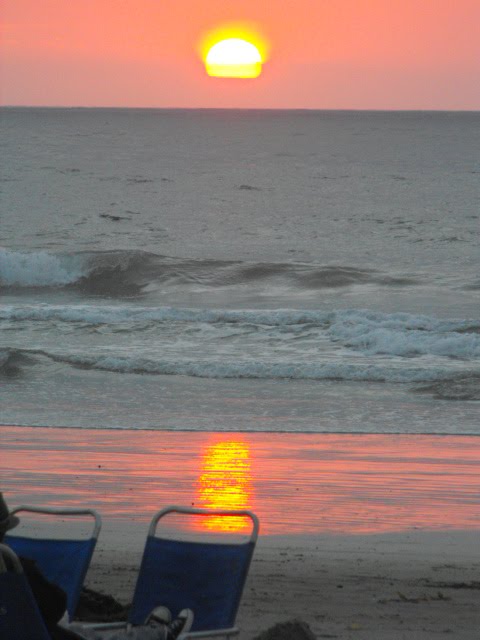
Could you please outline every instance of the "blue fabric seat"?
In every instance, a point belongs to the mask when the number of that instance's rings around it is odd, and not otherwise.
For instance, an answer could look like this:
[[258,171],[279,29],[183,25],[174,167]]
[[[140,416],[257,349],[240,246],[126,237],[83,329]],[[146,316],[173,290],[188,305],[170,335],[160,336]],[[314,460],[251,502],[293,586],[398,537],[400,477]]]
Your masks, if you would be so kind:
[[62,588],[67,596],[67,611],[71,619],[77,606],[83,584],[93,553],[101,527],[101,519],[98,513],[90,509],[53,509],[21,506],[11,512],[17,515],[21,512],[39,513],[56,518],[60,517],[77,518],[81,516],[93,517],[93,527],[90,536],[82,539],[70,539],[66,538],[58,539],[32,536],[16,535],[12,532],[5,536],[4,541],[20,556],[34,560],[45,577]]

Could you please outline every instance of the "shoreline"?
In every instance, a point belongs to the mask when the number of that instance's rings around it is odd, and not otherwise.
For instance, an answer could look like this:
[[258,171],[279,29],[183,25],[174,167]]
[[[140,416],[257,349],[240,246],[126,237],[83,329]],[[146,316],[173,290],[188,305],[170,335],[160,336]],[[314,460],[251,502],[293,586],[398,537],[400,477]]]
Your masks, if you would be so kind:
[[[140,426],[133,429],[129,427],[118,426],[84,427],[75,425],[15,424],[0,422],[0,429],[5,428],[31,429],[74,430],[92,432],[110,431],[131,432],[150,432],[171,434],[186,433],[218,433],[227,435],[232,434],[258,435],[327,436],[352,436],[356,437],[371,436],[405,436],[409,437],[462,438],[480,438],[480,434],[465,432],[454,433],[430,431],[406,433],[402,431],[351,431],[287,430],[283,429],[280,431],[272,429],[224,429],[220,430],[212,429],[201,430],[189,427],[165,428]],[[476,400],[463,402],[476,404]]]

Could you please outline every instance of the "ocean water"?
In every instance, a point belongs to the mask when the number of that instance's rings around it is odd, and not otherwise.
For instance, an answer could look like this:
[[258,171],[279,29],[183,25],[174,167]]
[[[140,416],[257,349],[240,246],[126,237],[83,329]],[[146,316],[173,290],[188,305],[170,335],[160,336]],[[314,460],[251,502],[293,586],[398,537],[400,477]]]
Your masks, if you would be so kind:
[[101,109],[6,109],[1,110],[0,315],[0,424],[102,428],[252,431],[425,433],[480,434],[480,113],[105,110]]

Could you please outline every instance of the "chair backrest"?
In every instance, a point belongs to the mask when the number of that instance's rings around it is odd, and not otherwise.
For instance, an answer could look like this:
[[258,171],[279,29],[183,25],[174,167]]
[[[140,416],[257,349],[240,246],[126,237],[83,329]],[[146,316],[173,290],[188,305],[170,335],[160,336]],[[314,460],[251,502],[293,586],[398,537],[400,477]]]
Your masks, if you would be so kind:
[[29,586],[17,556],[8,546],[0,544],[0,639],[5,640],[51,640]]
[[[156,513],[151,522],[135,590],[129,622],[140,625],[155,606],[162,605],[167,606],[175,617],[183,607],[194,610],[193,631],[215,630],[233,627],[257,538],[259,526],[257,517],[250,511],[213,510],[170,506]],[[221,535],[222,540],[194,541],[167,537],[163,534],[156,536],[156,526],[161,518],[172,512],[194,516],[213,516],[225,518],[248,518],[252,527],[246,542],[224,542],[225,535]]]
[[22,511],[43,514],[54,518],[63,517],[77,518],[83,516],[91,517],[93,526],[90,536],[82,539],[61,538],[61,539],[48,537],[16,535],[12,532],[5,536],[5,542],[20,556],[34,560],[45,577],[62,588],[67,596],[67,611],[71,619],[77,606],[83,584],[93,553],[101,527],[101,519],[98,513],[90,509],[62,509],[21,506],[11,512],[17,514]]

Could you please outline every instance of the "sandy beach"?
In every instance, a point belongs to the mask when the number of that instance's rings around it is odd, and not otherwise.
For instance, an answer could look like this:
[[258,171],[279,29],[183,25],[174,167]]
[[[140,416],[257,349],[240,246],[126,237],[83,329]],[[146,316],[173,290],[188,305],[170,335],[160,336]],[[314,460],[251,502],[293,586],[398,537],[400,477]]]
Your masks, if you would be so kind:
[[[375,535],[262,536],[259,540],[237,619],[241,640],[251,640],[260,633],[283,621],[299,619],[307,623],[317,638],[328,638],[368,640],[432,640],[443,637],[465,640],[476,640],[480,629],[478,532],[451,531],[447,532],[416,532]],[[114,595],[122,604],[130,601],[144,537],[126,523],[121,527],[115,526],[102,538],[87,578],[87,586],[101,592]]]
[[476,640],[480,632],[478,531],[479,439],[474,437],[296,434],[230,434],[1,427],[0,436],[2,455],[2,488],[12,507],[23,503],[54,506],[89,505],[102,513],[103,527],[85,585],[126,603],[130,601],[150,516],[158,509],[172,503],[251,508],[260,517],[260,535],[238,616],[242,640],[250,640],[277,623],[295,618],[306,621],[317,638],[382,640],[455,638],[461,640]]

